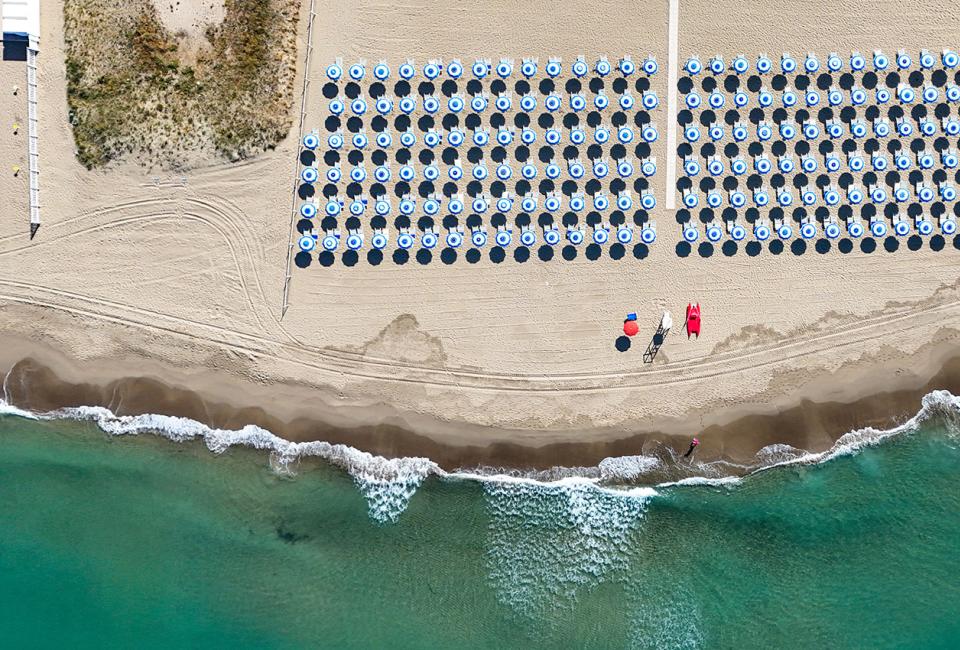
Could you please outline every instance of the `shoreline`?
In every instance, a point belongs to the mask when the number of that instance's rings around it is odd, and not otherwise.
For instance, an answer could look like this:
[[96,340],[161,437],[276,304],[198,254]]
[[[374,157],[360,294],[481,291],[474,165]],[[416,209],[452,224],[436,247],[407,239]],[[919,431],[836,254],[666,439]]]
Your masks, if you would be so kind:
[[[174,380],[175,372],[149,372],[141,359],[139,373],[121,364],[76,364],[53,349],[5,337],[11,343],[0,357],[6,398],[13,406],[40,413],[67,407],[103,406],[120,415],[158,414],[188,418],[213,428],[236,429],[253,424],[292,442],[320,441],[344,445],[387,458],[426,457],[446,471],[499,470],[510,472],[544,472],[596,468],[603,459],[639,455],[675,459],[685,452],[691,436],[697,435],[702,442],[695,456],[696,462],[727,462],[732,474],[756,461],[757,451],[779,443],[812,453],[826,451],[843,434],[865,427],[884,429],[901,424],[919,411],[923,396],[938,388],[960,395],[960,356],[947,339],[943,345],[929,344],[925,354],[916,354],[917,372],[906,378],[878,363],[855,379],[840,372],[821,378],[816,391],[802,391],[791,406],[737,404],[706,416],[697,415],[656,428],[541,431],[542,445],[509,440],[528,440],[523,433],[460,422],[438,422],[420,431],[417,418],[382,408],[366,408],[366,418],[353,420],[334,409],[311,417],[291,408],[280,396],[312,392],[309,387],[283,383],[254,385],[223,373]],[[817,400],[817,394],[832,394],[851,399]],[[441,439],[436,430],[452,432]]]

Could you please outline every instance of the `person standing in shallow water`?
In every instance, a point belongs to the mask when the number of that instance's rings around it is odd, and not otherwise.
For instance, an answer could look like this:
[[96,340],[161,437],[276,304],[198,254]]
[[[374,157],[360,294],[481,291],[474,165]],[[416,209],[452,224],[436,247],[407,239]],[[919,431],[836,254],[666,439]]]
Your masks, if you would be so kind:
[[691,442],[689,447],[683,457],[685,458],[689,458],[699,444],[698,438],[694,437]]

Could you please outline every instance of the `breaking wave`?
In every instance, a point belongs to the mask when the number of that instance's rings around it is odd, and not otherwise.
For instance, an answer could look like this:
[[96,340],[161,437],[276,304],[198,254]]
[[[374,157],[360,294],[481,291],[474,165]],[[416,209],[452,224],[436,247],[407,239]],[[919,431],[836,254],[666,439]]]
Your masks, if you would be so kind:
[[275,471],[292,474],[294,464],[304,457],[318,457],[346,471],[366,500],[370,517],[380,523],[394,522],[406,508],[416,490],[428,475],[444,473],[438,466],[427,458],[409,458],[387,459],[344,445],[321,442],[290,442],[256,425],[249,425],[237,430],[214,429],[189,418],[152,414],[119,417],[107,408],[84,406],[37,414],[19,409],[0,399],[0,414],[39,419],[70,419],[94,422],[102,431],[115,436],[153,434],[178,442],[201,440],[212,453],[220,454],[235,446],[239,446],[268,451]]
[[[568,468],[526,472],[486,470],[447,472],[428,458],[414,457],[387,459],[345,445],[322,442],[290,442],[254,424],[235,430],[215,429],[188,418],[151,414],[121,417],[104,407],[81,406],[41,414],[22,409],[0,398],[0,414],[37,420],[68,419],[91,421],[111,436],[155,434],[176,442],[200,440],[216,455],[238,445],[269,452],[271,464],[277,472],[293,473],[298,460],[308,457],[320,458],[346,471],[366,501],[371,519],[382,524],[397,521],[422,483],[431,475],[446,480],[467,480],[481,482],[491,502],[491,512],[509,527],[529,517],[537,521],[549,507],[559,508],[560,521],[583,534],[585,547],[569,553],[588,551],[605,545],[616,551],[625,533],[622,525],[638,518],[655,491],[649,488],[622,489],[618,486],[644,484],[660,488],[697,485],[734,486],[752,473],[795,464],[818,464],[911,431],[932,418],[940,418],[954,431],[960,430],[960,399],[945,391],[934,391],[924,396],[918,414],[892,429],[863,428],[842,435],[830,449],[816,454],[782,444],[762,448],[751,465],[739,466],[722,461],[683,465],[672,451],[666,448],[660,456],[641,455],[605,458],[596,467]],[[529,549],[512,559],[502,555],[499,571],[520,571],[510,583],[528,585],[548,562]],[[581,575],[579,568],[560,582],[577,582],[578,576],[595,575],[605,570],[599,554],[586,553]]]
[[579,590],[598,584],[611,574],[625,569],[631,553],[637,546],[633,541],[648,502],[656,493],[652,488],[638,488],[622,491],[599,488],[594,481],[572,478],[546,484],[520,479],[486,480],[483,484],[490,521],[488,527],[488,578],[499,600],[520,616],[534,620],[554,619],[549,615],[572,606]]

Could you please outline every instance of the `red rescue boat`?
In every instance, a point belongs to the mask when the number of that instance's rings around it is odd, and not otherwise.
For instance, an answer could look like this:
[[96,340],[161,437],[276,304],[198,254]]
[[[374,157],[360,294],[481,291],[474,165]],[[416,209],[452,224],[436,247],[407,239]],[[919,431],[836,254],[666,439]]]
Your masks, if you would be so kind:
[[694,304],[688,303],[686,311],[686,325],[688,336],[695,335],[698,339],[699,337],[701,327],[700,308],[699,303]]

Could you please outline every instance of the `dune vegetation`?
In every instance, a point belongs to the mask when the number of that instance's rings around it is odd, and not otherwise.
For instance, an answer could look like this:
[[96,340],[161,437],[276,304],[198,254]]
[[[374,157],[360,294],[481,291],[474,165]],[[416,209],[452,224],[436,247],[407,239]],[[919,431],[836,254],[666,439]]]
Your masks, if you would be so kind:
[[225,0],[223,22],[205,28],[199,47],[185,47],[184,34],[172,34],[163,23],[153,0],[64,0],[68,105],[79,160],[90,169],[130,156],[149,167],[182,168],[209,162],[211,158],[242,159],[274,146],[289,132],[296,59],[297,0]]

